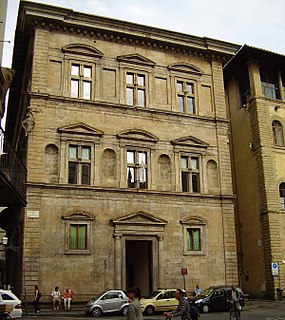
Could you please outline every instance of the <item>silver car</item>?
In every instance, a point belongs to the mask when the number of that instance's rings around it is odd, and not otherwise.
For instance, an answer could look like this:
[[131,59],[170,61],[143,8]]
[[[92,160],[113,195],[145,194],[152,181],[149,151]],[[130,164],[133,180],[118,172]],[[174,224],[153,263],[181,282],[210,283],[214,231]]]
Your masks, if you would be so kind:
[[91,315],[95,317],[97,317],[103,314],[104,313],[112,313],[119,312],[123,314],[124,315],[126,315],[128,308],[129,304],[129,300],[125,292],[121,290],[107,290],[109,291],[105,291],[96,297],[90,300],[87,304],[85,310],[86,315]]

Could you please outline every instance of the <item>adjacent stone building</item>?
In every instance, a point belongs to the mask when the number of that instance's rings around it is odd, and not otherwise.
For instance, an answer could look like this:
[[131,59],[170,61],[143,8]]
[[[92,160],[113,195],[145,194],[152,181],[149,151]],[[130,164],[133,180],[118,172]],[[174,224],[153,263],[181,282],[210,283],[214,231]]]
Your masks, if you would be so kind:
[[67,9],[22,1],[20,5],[14,56],[14,69],[23,71],[20,99],[11,102],[13,106],[20,104],[25,111],[24,121],[27,138],[27,166],[28,170],[27,197],[28,202],[24,220],[23,288],[32,295],[34,285],[38,284],[44,294],[48,294],[56,284],[62,289],[67,286],[75,290],[77,299],[85,299],[107,288],[126,288],[133,285],[141,287],[143,294],[158,288],[184,286],[180,268],[187,268],[186,289],[191,291],[198,282],[202,288],[212,285],[238,283],[234,210],[229,145],[229,122],[226,111],[223,76],[223,66],[239,47],[233,44],[76,12]]
[[[236,204],[237,228],[240,269],[240,281],[244,290],[254,296],[261,296],[274,297],[278,286],[284,289],[285,283],[284,278],[285,266],[283,262],[285,255],[285,158],[284,128],[285,124],[285,56],[248,46],[244,46],[225,67],[225,76],[229,116],[231,120],[232,154],[234,173],[234,192],[238,195]],[[279,265],[279,276],[272,276],[272,263]]]

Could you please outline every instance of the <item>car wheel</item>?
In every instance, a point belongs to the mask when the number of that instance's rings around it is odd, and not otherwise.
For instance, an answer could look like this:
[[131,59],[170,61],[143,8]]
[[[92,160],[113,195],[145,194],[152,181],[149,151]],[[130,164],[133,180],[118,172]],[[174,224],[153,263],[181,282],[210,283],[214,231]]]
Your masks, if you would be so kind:
[[153,315],[155,310],[153,306],[147,306],[145,309],[145,314],[148,315]]
[[98,307],[94,307],[91,312],[92,316],[95,317],[99,317],[102,313],[101,309]]
[[124,316],[128,315],[127,314],[128,308],[128,306],[124,306],[122,309],[122,311],[121,311]]
[[202,309],[204,313],[208,313],[210,310],[208,305],[203,305],[203,308]]

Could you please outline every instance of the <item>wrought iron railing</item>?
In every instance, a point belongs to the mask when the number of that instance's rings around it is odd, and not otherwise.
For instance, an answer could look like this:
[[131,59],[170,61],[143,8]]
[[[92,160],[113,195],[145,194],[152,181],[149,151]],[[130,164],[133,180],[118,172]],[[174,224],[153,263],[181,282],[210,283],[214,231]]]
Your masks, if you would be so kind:
[[18,156],[15,150],[9,142],[7,138],[5,137],[5,133],[0,126],[0,171],[8,180],[21,197],[22,199],[26,200],[26,179],[27,171],[25,166]]

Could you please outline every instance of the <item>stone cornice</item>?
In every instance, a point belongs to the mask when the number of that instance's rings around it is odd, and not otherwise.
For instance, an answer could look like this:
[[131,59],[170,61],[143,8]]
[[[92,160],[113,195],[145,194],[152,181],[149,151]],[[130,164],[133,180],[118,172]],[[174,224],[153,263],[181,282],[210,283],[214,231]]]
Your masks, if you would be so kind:
[[179,52],[187,54],[198,55],[202,57],[227,61],[240,47],[238,45],[218,40],[203,37],[199,37],[186,34],[128,22],[78,12],[68,9],[36,3],[22,1],[20,4],[18,24],[18,30],[29,30],[31,26],[35,25],[37,26],[70,33],[70,32],[93,37],[95,39],[104,39],[110,41],[116,41],[151,47],[162,50]]
[[237,196],[230,194],[218,195],[186,193],[182,192],[172,192],[151,190],[141,189],[133,189],[104,187],[92,186],[80,185],[60,184],[56,184],[36,182],[30,181],[26,183],[28,188],[34,188],[39,189],[43,192],[43,189],[65,190],[68,192],[74,191],[77,192],[93,192],[102,193],[106,192],[116,194],[129,194],[132,198],[135,195],[140,195],[145,196],[146,194],[152,196],[170,197],[174,197],[191,201],[203,201],[207,199],[217,201],[228,201],[232,202]]
[[170,116],[181,118],[191,118],[203,121],[218,123],[229,123],[230,121],[229,119],[223,118],[203,116],[194,114],[189,114],[172,111],[170,111],[159,109],[140,107],[136,107],[119,104],[100,101],[92,101],[77,99],[75,102],[74,98],[60,96],[56,96],[52,95],[35,92],[29,92],[31,99],[49,100],[58,102],[59,101],[68,104],[74,105],[75,103],[81,106],[92,107],[92,106],[96,107],[98,106],[112,109],[112,112],[114,112],[114,108],[119,109],[123,111],[129,110],[130,111],[134,111],[144,113],[149,113],[152,117],[154,114]]

